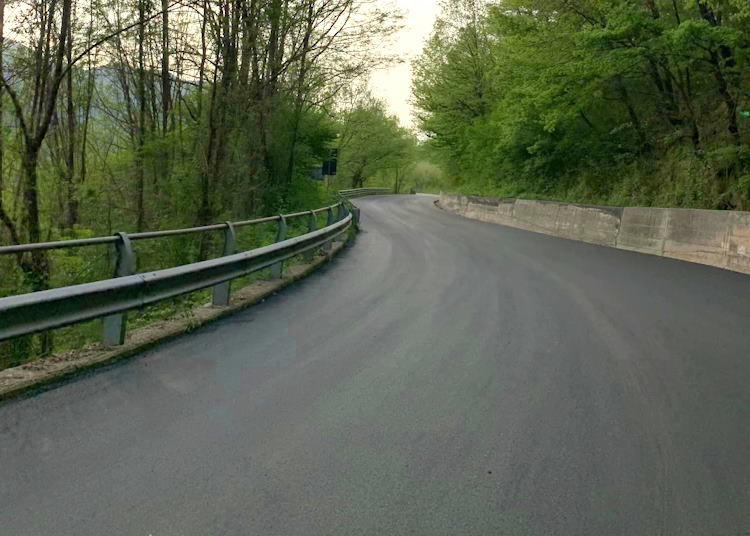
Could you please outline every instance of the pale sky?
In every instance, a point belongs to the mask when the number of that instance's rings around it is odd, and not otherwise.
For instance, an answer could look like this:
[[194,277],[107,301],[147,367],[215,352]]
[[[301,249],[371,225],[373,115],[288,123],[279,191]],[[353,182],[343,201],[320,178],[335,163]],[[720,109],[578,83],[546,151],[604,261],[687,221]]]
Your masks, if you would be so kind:
[[409,127],[413,126],[412,111],[408,103],[411,93],[411,74],[410,61],[421,52],[424,40],[428,38],[439,10],[436,0],[396,0],[397,4],[405,11],[406,18],[404,22],[405,26],[398,37],[393,50],[402,55],[405,62],[386,70],[375,71],[371,78],[371,86],[375,94],[388,102],[389,110],[394,114],[398,116],[403,126]]

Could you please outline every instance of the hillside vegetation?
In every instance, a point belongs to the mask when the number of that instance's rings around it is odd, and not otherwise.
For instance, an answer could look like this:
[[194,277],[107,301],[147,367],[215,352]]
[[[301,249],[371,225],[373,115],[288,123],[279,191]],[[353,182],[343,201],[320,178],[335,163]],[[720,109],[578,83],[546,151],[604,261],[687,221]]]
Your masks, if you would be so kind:
[[415,60],[413,89],[418,125],[427,135],[426,149],[450,176],[444,188],[479,195],[536,198],[619,205],[647,205],[750,210],[750,3],[745,0],[509,0],[498,2],[473,0],[448,0],[422,55]]

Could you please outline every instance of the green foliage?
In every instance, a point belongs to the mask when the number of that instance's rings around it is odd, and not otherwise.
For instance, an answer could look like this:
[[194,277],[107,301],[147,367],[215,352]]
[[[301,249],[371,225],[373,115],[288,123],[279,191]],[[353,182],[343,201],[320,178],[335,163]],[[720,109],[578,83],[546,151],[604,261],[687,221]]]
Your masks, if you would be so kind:
[[360,188],[377,177],[392,176],[395,181],[413,161],[416,138],[401,126],[397,118],[387,114],[385,102],[374,98],[368,91],[356,96],[348,109],[344,109],[341,114],[339,130],[339,168],[337,183],[346,188]]
[[[458,20],[447,15],[436,23],[432,37],[414,64],[413,90],[420,128],[426,133],[431,156],[448,172],[447,188],[475,194],[530,197],[611,204],[634,204],[749,209],[750,201],[745,185],[750,163],[747,157],[750,123],[741,112],[750,108],[750,32],[747,2],[732,0],[726,2],[616,1],[587,0],[573,4],[556,0],[506,0]],[[466,4],[459,0],[450,0],[449,6]]]

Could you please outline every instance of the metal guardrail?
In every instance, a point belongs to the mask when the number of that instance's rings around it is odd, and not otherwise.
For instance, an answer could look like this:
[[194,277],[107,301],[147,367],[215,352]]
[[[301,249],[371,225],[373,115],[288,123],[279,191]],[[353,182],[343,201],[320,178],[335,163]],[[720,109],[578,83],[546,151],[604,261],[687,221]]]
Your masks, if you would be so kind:
[[357,224],[359,224],[360,218],[360,209],[349,200],[349,199],[371,195],[384,195],[393,194],[392,190],[388,188],[376,188],[364,188],[344,190],[338,191],[338,197],[341,201],[353,215]]
[[[359,210],[352,214],[349,208],[354,206],[348,201],[315,210],[271,217],[192,228],[129,234],[121,233],[108,237],[29,244],[0,247],[0,254],[19,254],[30,251],[113,244],[118,252],[114,278],[100,281],[8,297],[0,298],[0,341],[98,318],[103,317],[103,343],[109,347],[124,344],[126,324],[125,312],[152,304],[165,299],[213,286],[213,305],[228,305],[231,280],[270,267],[272,277],[281,278],[283,261],[303,253],[311,256],[313,250],[320,247],[327,252],[333,240],[348,230],[353,222],[358,222]],[[135,257],[131,241],[222,230],[224,234],[223,257],[142,274],[135,274]],[[236,228],[276,221],[278,226],[275,244],[240,253],[235,252]],[[308,217],[308,232],[302,236],[286,239],[288,219]],[[327,216],[326,226],[317,231],[316,215],[325,212]]]
[[[236,228],[276,221],[278,222],[282,217],[288,220],[294,218],[306,216],[311,212],[316,215],[337,208],[339,204],[328,206],[310,211],[262,218],[237,222],[228,222],[206,226],[182,229],[135,233],[125,235],[132,241],[183,235],[210,231],[227,230],[229,224]],[[38,250],[45,250],[92,246],[106,244],[116,244],[125,233],[117,233],[112,236],[37,243],[6,246],[0,247],[0,255],[7,254],[14,254]]]
[[345,199],[370,195],[384,195],[393,193],[392,189],[386,188],[361,188],[357,189],[340,190],[339,193],[340,196]]

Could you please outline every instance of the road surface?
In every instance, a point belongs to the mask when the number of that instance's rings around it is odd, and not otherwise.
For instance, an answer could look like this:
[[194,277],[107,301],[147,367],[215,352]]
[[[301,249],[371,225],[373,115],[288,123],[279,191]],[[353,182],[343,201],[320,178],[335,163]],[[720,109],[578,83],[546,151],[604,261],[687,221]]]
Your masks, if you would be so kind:
[[435,208],[429,195],[362,199],[363,230],[353,246],[325,269],[261,305],[152,350],[141,357],[79,379],[48,392],[0,405],[0,535],[37,535],[262,535],[733,535],[750,533],[750,277],[713,268],[576,242],[464,219]]

